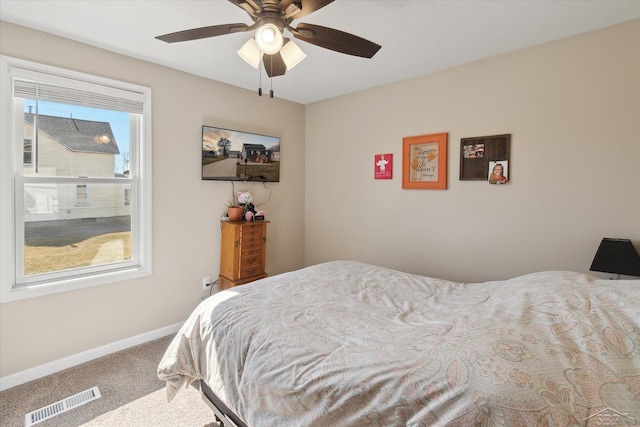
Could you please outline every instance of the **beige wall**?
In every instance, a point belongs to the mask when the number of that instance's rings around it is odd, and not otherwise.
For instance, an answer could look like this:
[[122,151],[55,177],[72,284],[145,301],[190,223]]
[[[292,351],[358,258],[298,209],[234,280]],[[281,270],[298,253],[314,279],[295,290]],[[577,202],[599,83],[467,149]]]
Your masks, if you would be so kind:
[[[573,270],[586,273],[602,237],[628,238],[640,242],[640,20],[622,25],[454,68],[438,73],[308,105],[306,115],[306,179],[305,264],[343,258],[364,261],[431,276],[460,281],[480,281],[503,278],[541,270]],[[401,189],[402,160],[402,138],[406,136],[448,132],[448,190],[405,190]],[[510,183],[505,186],[490,185],[486,182],[459,180],[460,138],[511,133]],[[373,155],[393,153],[393,180],[373,180]]]
[[[153,100],[153,275],[145,278],[2,304],[0,308],[0,378],[95,348],[182,322],[200,300],[203,293],[200,278],[207,276],[214,278],[218,275],[220,243],[218,221],[233,190],[229,182],[202,181],[200,177],[201,128],[204,124],[278,136],[282,139],[281,182],[268,184],[273,190],[270,201],[263,207],[269,219],[267,246],[267,271],[271,275],[303,266],[303,218],[304,166],[304,106],[279,99],[259,98],[255,92],[240,89],[10,24],[0,22],[0,53],[7,55],[151,87]],[[236,190],[250,190],[257,204],[264,201],[270,193],[260,184],[235,185]]]
[[[265,209],[269,218],[267,272],[274,274],[330,259],[355,259],[438,277],[468,281],[498,279],[533,271],[553,269],[587,271],[601,237],[640,238],[640,20],[608,29],[307,106],[276,99],[259,98],[253,93],[2,22],[0,28],[0,53],[149,86],[153,89],[153,273],[152,277],[0,305],[0,377],[182,321],[202,297],[200,278],[218,274],[219,240],[217,221],[231,192],[231,184],[200,181],[200,126],[206,124],[280,136],[283,144],[281,182],[269,185],[274,191]],[[401,137],[439,132],[449,132],[448,190],[401,190]],[[460,137],[512,133],[510,184],[503,187],[458,180]],[[373,155],[394,153],[394,180],[373,181]],[[258,202],[269,193],[258,184],[235,187],[251,191]]]

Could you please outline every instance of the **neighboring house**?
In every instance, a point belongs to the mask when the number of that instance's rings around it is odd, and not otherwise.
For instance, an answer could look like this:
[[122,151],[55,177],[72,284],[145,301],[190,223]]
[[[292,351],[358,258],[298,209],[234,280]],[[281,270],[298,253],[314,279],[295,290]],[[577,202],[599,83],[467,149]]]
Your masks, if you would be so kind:
[[270,154],[269,155],[271,161],[276,162],[280,162],[280,145],[276,145],[268,150]]
[[263,144],[243,144],[242,149],[242,158],[251,162],[265,163],[269,161],[269,157],[270,153]]
[[[24,129],[24,168],[25,175],[80,177],[102,177],[115,178],[115,156],[120,153],[118,146],[109,123],[69,118],[41,115],[37,115],[38,136],[35,135],[33,114],[25,114]],[[76,184],[36,184],[28,186],[25,195],[25,222],[109,217],[130,216],[131,185],[125,184],[93,184],[80,182]]]

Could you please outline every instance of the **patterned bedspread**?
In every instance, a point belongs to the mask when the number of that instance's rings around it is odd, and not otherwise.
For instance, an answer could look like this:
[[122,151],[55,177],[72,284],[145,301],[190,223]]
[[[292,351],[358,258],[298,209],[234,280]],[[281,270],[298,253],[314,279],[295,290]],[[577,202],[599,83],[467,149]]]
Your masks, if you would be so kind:
[[541,272],[503,281],[479,283],[458,283],[419,276],[356,262],[336,261],[265,279],[215,294],[197,307],[168,348],[158,368],[158,377],[165,381],[169,398],[196,379],[205,379],[214,392],[251,427],[296,426],[529,426],[640,425],[640,280],[612,281],[570,272]]

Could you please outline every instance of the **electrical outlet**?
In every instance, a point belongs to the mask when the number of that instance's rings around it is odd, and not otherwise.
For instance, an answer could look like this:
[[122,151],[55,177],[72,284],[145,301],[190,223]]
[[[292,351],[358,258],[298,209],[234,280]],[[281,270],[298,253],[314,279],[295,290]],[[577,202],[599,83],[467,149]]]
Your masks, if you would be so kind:
[[203,279],[202,277],[202,282],[203,290],[206,290],[212,285],[210,277],[204,277]]

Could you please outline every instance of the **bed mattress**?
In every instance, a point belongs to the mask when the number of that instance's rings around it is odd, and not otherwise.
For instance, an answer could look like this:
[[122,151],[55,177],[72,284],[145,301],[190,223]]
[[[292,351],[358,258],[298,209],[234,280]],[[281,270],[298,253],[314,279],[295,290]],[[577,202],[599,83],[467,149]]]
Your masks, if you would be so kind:
[[357,262],[335,261],[272,277],[221,292],[200,303],[170,345],[158,368],[159,379],[165,380],[168,398],[195,380],[201,379],[250,426],[412,426],[601,425],[602,417],[617,417],[621,425],[640,423],[640,281],[611,281],[571,272],[540,272],[502,281],[478,283],[460,283],[415,275]]

